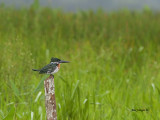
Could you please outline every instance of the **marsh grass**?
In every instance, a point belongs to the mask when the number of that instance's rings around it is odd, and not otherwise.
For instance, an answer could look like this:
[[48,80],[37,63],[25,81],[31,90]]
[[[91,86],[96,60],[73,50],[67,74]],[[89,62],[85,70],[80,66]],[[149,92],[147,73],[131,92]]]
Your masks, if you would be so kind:
[[[159,113],[160,103],[160,81],[159,83],[160,76],[159,72],[160,64],[160,22],[160,14],[149,11],[137,12],[122,11],[107,14],[102,11],[94,12],[90,11],[86,12],[70,13],[65,13],[59,10],[53,10],[49,8],[41,8],[37,10],[32,7],[28,9],[20,9],[6,8],[2,6],[0,8],[0,63],[0,119],[9,120],[29,120],[45,120],[45,101],[43,82],[47,75],[40,75],[32,70],[32,68],[40,68],[47,64],[52,56],[71,61],[71,63],[61,65],[61,69],[55,76],[55,85],[57,106],[58,120],[65,120],[125,120],[160,119]],[[132,112],[131,109],[149,109],[149,112]]]

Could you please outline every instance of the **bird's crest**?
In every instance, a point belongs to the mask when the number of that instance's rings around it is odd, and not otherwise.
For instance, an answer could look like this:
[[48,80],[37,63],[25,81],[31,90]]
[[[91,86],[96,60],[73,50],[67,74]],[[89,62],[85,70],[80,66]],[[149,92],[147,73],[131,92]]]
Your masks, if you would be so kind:
[[60,59],[52,57],[50,62],[57,62],[62,61]]

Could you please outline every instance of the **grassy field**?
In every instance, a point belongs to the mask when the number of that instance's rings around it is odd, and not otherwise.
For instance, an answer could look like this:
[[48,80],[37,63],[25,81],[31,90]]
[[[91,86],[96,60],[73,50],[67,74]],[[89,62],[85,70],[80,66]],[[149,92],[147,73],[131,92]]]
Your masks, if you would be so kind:
[[[5,8],[1,5],[0,10],[0,120],[45,120],[45,101],[43,81],[49,75],[41,75],[32,71],[32,68],[40,68],[49,63],[51,57],[57,57],[61,59],[71,61],[71,63],[61,65],[61,69],[55,76],[55,84],[57,107],[58,120],[156,120],[160,119],[160,52],[160,13],[154,13],[150,11],[136,12],[123,11],[107,13],[100,10],[96,12],[89,11],[74,13],[65,13],[59,10],[54,10],[47,8],[37,10],[33,7],[26,9]],[[132,109],[148,109],[148,111],[132,111]]]

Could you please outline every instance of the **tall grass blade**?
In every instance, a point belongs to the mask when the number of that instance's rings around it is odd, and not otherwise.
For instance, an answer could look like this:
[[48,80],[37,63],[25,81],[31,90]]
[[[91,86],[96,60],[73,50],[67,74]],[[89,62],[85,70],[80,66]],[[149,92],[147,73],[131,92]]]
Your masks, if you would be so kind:
[[38,85],[33,92],[34,93],[38,92],[39,91],[43,88],[44,84],[44,81],[48,76],[49,75],[45,75],[41,80]]
[[19,90],[18,89],[12,80],[10,80],[11,89],[12,89],[14,94],[17,96],[21,95],[20,94]]
[[71,98],[72,100],[75,94],[79,84],[79,80],[78,80],[72,93]]

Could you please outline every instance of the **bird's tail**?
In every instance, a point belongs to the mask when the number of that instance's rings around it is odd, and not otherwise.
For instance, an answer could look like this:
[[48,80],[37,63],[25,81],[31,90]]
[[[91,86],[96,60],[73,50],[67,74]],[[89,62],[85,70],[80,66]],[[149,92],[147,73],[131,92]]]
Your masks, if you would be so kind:
[[35,71],[39,71],[41,70],[33,69],[31,70]]

